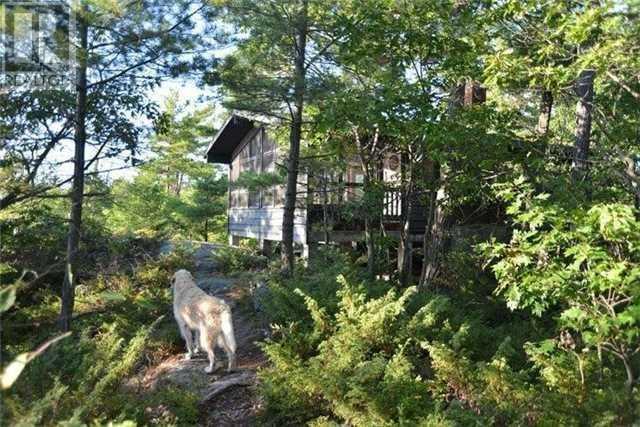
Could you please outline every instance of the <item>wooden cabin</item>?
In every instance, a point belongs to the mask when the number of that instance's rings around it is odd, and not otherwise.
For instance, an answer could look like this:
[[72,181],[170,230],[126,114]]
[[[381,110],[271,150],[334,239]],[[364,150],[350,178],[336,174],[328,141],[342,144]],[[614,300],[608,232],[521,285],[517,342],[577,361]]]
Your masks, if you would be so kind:
[[[270,243],[282,240],[283,207],[285,190],[283,184],[252,191],[234,185],[243,172],[251,171],[257,174],[276,171],[277,167],[284,167],[286,155],[276,143],[273,134],[275,127],[266,120],[234,113],[227,120],[209,145],[206,155],[208,162],[229,165],[229,183],[228,232],[230,245],[237,245],[242,237],[257,239],[265,251],[269,250]],[[294,224],[294,241],[302,246],[304,256],[317,242],[330,242],[343,243],[361,241],[364,237],[364,223],[357,215],[344,215],[350,201],[354,201],[361,197],[364,177],[359,161],[345,161],[345,166],[339,170],[324,170],[321,177],[309,175],[302,166],[298,181],[298,198]],[[390,152],[383,158],[379,168],[379,176],[386,185],[381,220],[390,237],[399,237],[400,224],[404,213],[399,187],[401,160],[399,155]],[[466,84],[456,89],[453,95],[459,105],[469,105],[484,101],[485,95],[484,89],[474,84]],[[427,212],[416,197],[409,228],[412,241],[421,241],[425,229]],[[327,195],[326,184],[331,181],[331,191]]]
[[[272,135],[273,129],[269,123],[234,113],[227,120],[214,138],[207,151],[207,162],[229,165],[229,187],[228,230],[230,245],[238,245],[240,237],[258,239],[267,248],[270,242],[281,241],[285,189],[283,185],[252,191],[234,185],[242,173],[249,171],[256,173],[275,172],[278,165],[282,167],[287,155],[276,144]],[[363,223],[357,218],[340,215],[340,211],[351,201],[361,198],[364,176],[359,164],[355,159],[348,162],[342,170],[324,171],[321,179],[310,175],[302,168],[298,181],[298,200],[294,223],[294,241],[302,246],[304,251],[309,251],[309,245],[326,241],[327,211],[330,215],[330,242],[355,242],[363,239]],[[389,184],[390,189],[384,197],[383,219],[386,228],[392,233],[399,231],[402,208],[399,190],[392,189],[400,174],[400,157],[391,153],[385,157],[380,171],[384,182]],[[416,235],[423,233],[426,219],[424,210],[416,210],[411,228]],[[331,181],[331,189],[327,191],[327,183]],[[320,180],[325,185],[319,186]]]

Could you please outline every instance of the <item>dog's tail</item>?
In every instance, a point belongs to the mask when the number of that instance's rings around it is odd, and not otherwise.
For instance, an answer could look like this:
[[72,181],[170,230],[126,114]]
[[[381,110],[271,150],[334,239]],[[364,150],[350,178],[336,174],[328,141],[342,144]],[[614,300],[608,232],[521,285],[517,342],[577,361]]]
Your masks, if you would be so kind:
[[221,313],[221,329],[226,347],[229,359],[229,371],[235,367],[236,341],[235,340],[233,324],[232,318],[231,311],[227,309]]

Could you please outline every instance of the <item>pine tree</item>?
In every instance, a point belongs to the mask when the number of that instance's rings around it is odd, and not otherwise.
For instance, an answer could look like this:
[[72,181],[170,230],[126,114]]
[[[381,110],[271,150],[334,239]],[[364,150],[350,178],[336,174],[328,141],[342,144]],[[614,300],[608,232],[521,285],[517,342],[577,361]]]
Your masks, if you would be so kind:
[[[62,330],[69,330],[74,306],[74,290],[77,283],[82,222],[82,210],[84,194],[84,177],[87,166],[85,159],[86,146],[91,141],[98,146],[99,153],[105,150],[112,156],[121,151],[123,146],[133,153],[138,141],[139,131],[126,117],[125,110],[134,115],[154,114],[154,105],[139,92],[151,87],[158,75],[153,72],[152,65],[168,73],[182,65],[175,53],[196,43],[199,39],[191,34],[193,17],[204,7],[190,7],[191,2],[186,0],[180,3],[160,1],[104,4],[82,1],[76,11],[80,44],[77,51],[78,55],[74,128],[74,170],[71,194],[71,209],[64,281],[62,289],[62,303],[59,323]],[[112,96],[119,97],[124,110],[115,115],[116,120],[90,107],[88,99],[107,99]],[[88,120],[90,110],[95,112],[93,123]]]
[[298,197],[298,182],[300,149],[304,138],[305,106],[317,97],[327,74],[326,55],[340,36],[326,30],[335,13],[331,3],[314,0],[294,0],[288,1],[270,0],[257,3],[249,0],[231,0],[222,3],[226,6],[229,17],[239,32],[247,34],[246,38],[239,40],[237,50],[221,65],[220,76],[227,96],[226,105],[231,108],[279,119],[288,129],[288,147],[285,165],[287,174],[285,194],[282,238],[283,246],[282,256],[285,272],[291,272],[294,266],[293,235],[294,214]]

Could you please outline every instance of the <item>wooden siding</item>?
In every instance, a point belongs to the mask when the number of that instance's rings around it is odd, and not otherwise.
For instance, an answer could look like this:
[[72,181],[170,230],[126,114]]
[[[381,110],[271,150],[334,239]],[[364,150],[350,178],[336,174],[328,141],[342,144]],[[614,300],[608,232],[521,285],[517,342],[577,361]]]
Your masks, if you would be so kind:
[[[244,208],[231,208],[229,211],[229,234],[239,236],[278,241],[282,241],[282,226],[284,209],[280,208],[262,208],[258,209]],[[294,224],[294,241],[300,243],[307,243],[307,229],[306,225],[307,219],[306,210],[297,209],[295,213]]]
[[[228,213],[228,230],[230,235],[237,236],[278,241],[282,241],[282,232],[284,193],[284,186],[274,186],[270,188],[253,192],[237,188],[230,192],[230,207]],[[277,146],[263,126],[248,134],[234,152],[230,172],[230,181],[234,182],[242,172],[249,170],[256,172],[275,172],[275,164],[279,156]],[[300,243],[307,243],[307,215],[304,196],[299,193],[294,226],[294,241]],[[306,175],[302,172],[299,176],[298,192],[305,192]]]

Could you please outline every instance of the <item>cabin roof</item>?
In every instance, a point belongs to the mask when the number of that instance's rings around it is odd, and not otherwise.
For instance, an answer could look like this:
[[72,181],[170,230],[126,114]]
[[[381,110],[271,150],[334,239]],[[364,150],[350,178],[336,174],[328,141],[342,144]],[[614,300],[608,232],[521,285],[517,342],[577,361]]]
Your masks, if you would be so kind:
[[243,139],[256,125],[255,121],[237,114],[232,114],[216,134],[206,151],[206,158],[208,163],[219,163],[230,164],[232,159],[232,155],[237,146],[241,143]]

